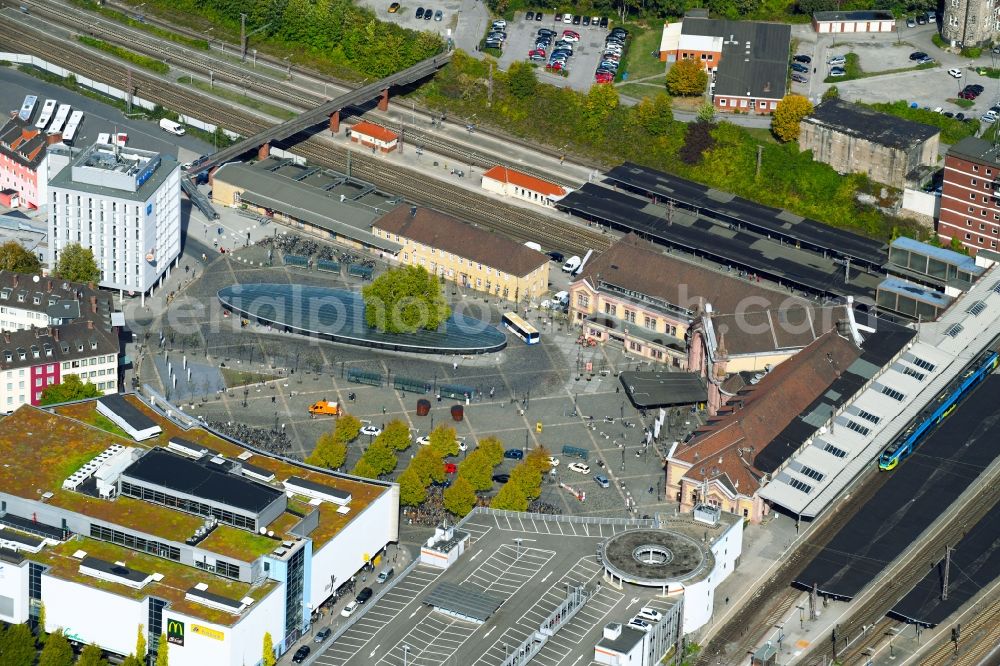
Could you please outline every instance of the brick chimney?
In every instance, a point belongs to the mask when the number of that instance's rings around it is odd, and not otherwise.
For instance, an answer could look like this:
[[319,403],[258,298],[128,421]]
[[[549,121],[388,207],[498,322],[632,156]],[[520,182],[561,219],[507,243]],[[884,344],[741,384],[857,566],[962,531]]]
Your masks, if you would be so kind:
[[61,131],[56,133],[51,133],[46,135],[46,145],[52,145],[58,143],[62,141],[62,135]]
[[19,285],[19,277],[17,273],[16,272],[13,276],[13,286],[16,287]]
[[97,299],[96,295],[91,295],[90,300],[91,306],[91,310],[93,313],[97,313]]
[[93,330],[94,328],[94,324],[92,320],[87,320],[87,326],[88,330]]
[[9,344],[11,341],[9,332],[5,332],[3,334],[5,342]]
[[47,292],[51,294],[53,287],[53,282],[51,279],[47,280]]
[[59,327],[53,327],[52,332],[52,336],[54,340],[58,342],[60,338],[60,331]]

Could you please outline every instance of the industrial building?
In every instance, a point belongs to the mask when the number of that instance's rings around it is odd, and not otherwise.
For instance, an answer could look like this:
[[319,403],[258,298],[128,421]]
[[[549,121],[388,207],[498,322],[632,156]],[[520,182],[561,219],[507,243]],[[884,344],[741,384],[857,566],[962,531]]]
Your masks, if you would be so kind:
[[[312,612],[365,564],[377,562],[387,543],[397,539],[398,486],[331,474],[257,452],[185,421],[172,420],[168,415],[135,396],[87,401],[47,410],[24,406],[0,422],[0,454],[20,465],[0,471],[0,568],[0,620],[16,624],[38,618],[43,606],[47,631],[62,629],[73,642],[93,643],[115,656],[134,652],[138,627],[142,626],[151,650],[156,651],[161,633],[167,636],[170,663],[179,666],[241,666],[260,662],[265,633],[270,635],[278,656],[311,627]],[[100,414],[142,439],[115,435],[94,426]]]
[[889,32],[895,31],[895,19],[892,12],[879,10],[863,10],[859,11],[821,11],[813,13],[812,25],[815,32],[822,34],[846,33]]
[[940,204],[940,215],[937,230],[938,238],[943,245],[958,244],[974,257],[984,249],[996,254],[1000,230],[1000,207],[994,186],[1000,173],[1000,150],[994,144],[977,137],[967,137],[952,145],[945,156],[944,174]]
[[937,164],[940,135],[940,128],[902,119],[838,99],[832,99],[821,103],[801,122],[800,149],[812,151],[813,160],[828,164],[840,173],[863,173],[873,180],[901,189],[916,183]]
[[143,296],[151,290],[181,253],[180,165],[171,157],[151,151],[104,144],[95,144],[83,150],[69,152],[59,158],[64,166],[54,170],[49,185],[48,235],[50,239],[47,263],[56,267],[62,248],[75,243],[91,250],[102,273],[100,286]]

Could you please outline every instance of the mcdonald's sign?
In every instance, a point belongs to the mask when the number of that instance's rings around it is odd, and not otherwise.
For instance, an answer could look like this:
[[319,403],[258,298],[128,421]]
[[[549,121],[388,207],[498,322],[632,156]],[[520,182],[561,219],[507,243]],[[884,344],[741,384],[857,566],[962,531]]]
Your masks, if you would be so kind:
[[167,641],[172,644],[184,646],[185,628],[184,623],[178,620],[170,619],[167,623]]

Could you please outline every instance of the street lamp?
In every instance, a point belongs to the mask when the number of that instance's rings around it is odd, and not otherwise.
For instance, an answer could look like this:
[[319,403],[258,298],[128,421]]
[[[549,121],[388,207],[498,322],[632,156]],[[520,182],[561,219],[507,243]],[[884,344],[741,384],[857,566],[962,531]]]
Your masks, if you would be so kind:
[[408,661],[408,653],[410,649],[409,645],[404,644],[400,647],[402,647],[404,659],[403,664],[405,666],[407,666]]

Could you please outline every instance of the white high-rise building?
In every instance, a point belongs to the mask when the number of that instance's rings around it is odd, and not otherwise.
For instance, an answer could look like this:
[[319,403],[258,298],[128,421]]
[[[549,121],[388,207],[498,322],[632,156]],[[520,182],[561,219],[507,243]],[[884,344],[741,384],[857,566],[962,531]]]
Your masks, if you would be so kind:
[[48,263],[51,268],[57,266],[61,250],[74,242],[91,249],[102,272],[101,286],[146,295],[181,252],[180,166],[172,157],[151,151],[95,143],[74,157],[50,181],[48,227],[49,234]]

